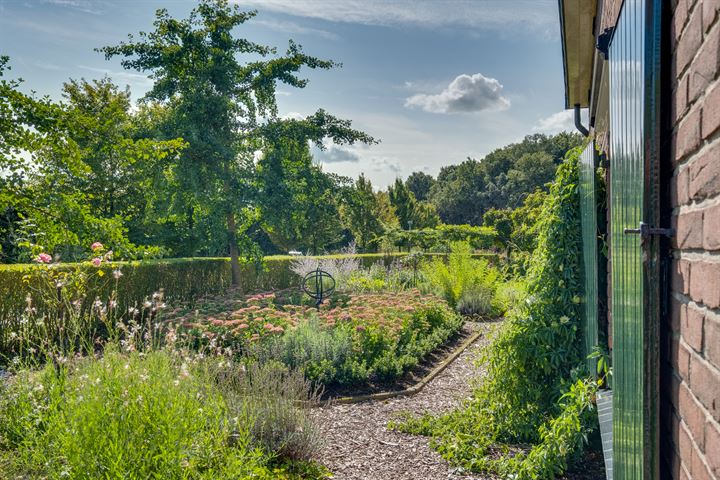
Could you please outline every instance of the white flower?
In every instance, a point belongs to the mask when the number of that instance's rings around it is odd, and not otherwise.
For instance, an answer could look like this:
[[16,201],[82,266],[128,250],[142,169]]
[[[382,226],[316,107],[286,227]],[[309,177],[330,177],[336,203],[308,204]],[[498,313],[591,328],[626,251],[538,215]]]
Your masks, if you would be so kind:
[[114,278],[117,279],[118,279],[124,275],[120,269],[117,269],[112,272]]

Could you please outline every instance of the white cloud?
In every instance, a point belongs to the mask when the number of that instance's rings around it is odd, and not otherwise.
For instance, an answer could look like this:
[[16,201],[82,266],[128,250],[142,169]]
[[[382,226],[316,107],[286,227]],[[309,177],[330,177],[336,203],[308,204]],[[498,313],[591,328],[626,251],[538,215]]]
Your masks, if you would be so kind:
[[552,0],[515,0],[511,2],[506,0],[426,0],[421,2],[413,0],[321,0],[235,0],[233,2],[245,7],[256,8],[262,11],[270,11],[302,17],[313,18],[336,22],[386,26],[410,24],[427,27],[446,27],[461,26],[474,28],[485,27],[505,30],[511,25],[528,27],[542,30],[557,29],[556,1]]
[[302,120],[306,117],[305,116],[298,112],[292,111],[279,117],[283,120]]
[[338,145],[331,142],[326,142],[324,151],[317,148],[313,148],[313,155],[315,160],[320,163],[356,163],[360,161],[360,156],[355,148]]
[[45,0],[45,3],[62,7],[66,7],[71,8],[87,13],[98,15],[103,14],[102,10],[98,9],[98,2],[93,2],[86,0]]
[[[533,128],[534,131],[551,134],[555,134],[564,131],[575,131],[574,118],[574,110],[564,110],[540,119]],[[587,113],[585,109],[583,109],[582,114],[583,123],[587,126]]]
[[311,35],[316,36],[330,40],[336,40],[340,37],[333,33],[325,30],[308,27],[300,25],[294,22],[260,18],[253,21],[253,24],[259,25],[267,28],[271,30],[278,31],[290,34],[307,35]]
[[431,113],[469,113],[487,110],[504,110],[510,106],[510,101],[502,95],[503,86],[496,79],[486,77],[479,73],[472,75],[462,74],[457,77],[443,90],[437,94],[417,94],[406,99],[405,106],[411,108],[416,107]]
[[[386,157],[375,157],[370,160],[372,166],[372,170],[376,172],[389,172],[396,176],[400,174],[403,170],[401,166],[399,161],[395,159]],[[389,184],[393,179],[388,181]]]

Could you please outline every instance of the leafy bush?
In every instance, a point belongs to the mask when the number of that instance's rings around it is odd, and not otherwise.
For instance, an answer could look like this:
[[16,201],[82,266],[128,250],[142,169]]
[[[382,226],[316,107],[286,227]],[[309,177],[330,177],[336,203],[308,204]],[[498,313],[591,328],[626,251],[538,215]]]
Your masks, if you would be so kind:
[[423,265],[422,272],[428,282],[427,289],[434,290],[439,289],[446,301],[453,307],[458,307],[462,300],[463,307],[479,315],[491,315],[496,313],[492,302],[500,275],[496,268],[491,267],[487,261],[482,259],[474,259],[469,245],[465,242],[456,242],[451,245],[451,252],[446,259],[436,257]]
[[251,442],[268,452],[275,452],[281,459],[296,461],[309,461],[317,454],[322,445],[320,434],[315,423],[310,418],[308,409],[319,402],[321,391],[311,385],[301,372],[289,369],[278,361],[270,361],[265,363],[252,362],[247,366],[228,362],[218,368],[217,378],[226,400],[231,416],[246,419]]
[[161,351],[126,355],[108,350],[103,358],[85,358],[64,364],[56,362],[39,371],[22,370],[0,387],[0,456],[5,457],[8,479],[14,473],[41,477],[81,479],[112,478],[212,478],[230,479],[251,477],[275,478],[267,464],[271,457],[251,445],[251,434],[246,417],[231,417],[222,394],[201,364],[184,362],[182,358]]
[[334,328],[329,328],[322,326],[318,318],[313,316],[299,323],[296,327],[291,329],[284,335],[268,342],[262,355],[264,362],[279,361],[293,369],[301,369],[307,378],[315,382],[323,384],[337,383],[350,384],[367,380],[368,372],[366,368],[353,362],[353,339],[350,325],[341,325]]
[[518,480],[532,480],[540,478],[553,479],[558,475],[565,473],[569,465],[569,459],[577,460],[578,455],[588,441],[588,436],[596,429],[597,421],[594,400],[599,385],[593,377],[580,379],[572,383],[566,393],[561,396],[558,402],[559,413],[539,428],[540,442],[532,447],[527,454],[518,455],[508,460],[507,464],[502,467],[506,472],[511,474]]
[[[435,436],[435,446],[445,458],[476,471],[516,471],[534,462],[540,462],[531,478],[553,478],[551,473],[564,470],[565,460],[571,449],[562,446],[574,443],[595,419],[591,414],[579,416],[580,426],[573,425],[568,430],[567,423],[579,410],[586,412],[590,394],[584,395],[580,387],[572,387],[569,392],[582,400],[566,402],[567,379],[582,360],[580,333],[581,264],[582,258],[577,159],[581,150],[577,149],[570,152],[558,171],[538,220],[538,246],[534,252],[527,280],[527,299],[511,312],[508,320],[484,356],[489,372],[471,399],[460,409],[438,418],[427,416],[410,420],[396,427],[412,432]],[[492,457],[491,452],[507,452],[507,444],[535,443],[526,465],[521,467],[511,456]]]

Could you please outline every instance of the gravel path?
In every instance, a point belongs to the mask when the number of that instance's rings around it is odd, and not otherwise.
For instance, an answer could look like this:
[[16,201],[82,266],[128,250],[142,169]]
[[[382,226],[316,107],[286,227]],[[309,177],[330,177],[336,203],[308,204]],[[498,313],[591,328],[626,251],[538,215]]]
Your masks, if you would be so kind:
[[399,397],[379,402],[372,401],[356,404],[328,406],[314,411],[327,442],[319,458],[332,471],[336,480],[414,480],[485,479],[493,477],[461,475],[450,466],[430,447],[428,438],[391,431],[385,425],[400,412],[411,412],[418,414],[429,412],[436,414],[450,410],[471,393],[471,380],[484,373],[473,363],[480,351],[488,342],[492,331],[499,323],[483,323],[476,326],[486,332],[418,394],[410,397]]

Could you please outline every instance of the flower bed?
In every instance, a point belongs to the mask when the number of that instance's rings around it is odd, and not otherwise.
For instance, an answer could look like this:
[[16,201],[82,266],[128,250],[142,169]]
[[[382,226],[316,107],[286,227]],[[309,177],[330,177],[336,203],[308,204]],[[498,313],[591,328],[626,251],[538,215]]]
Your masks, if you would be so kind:
[[234,293],[226,296],[207,299],[193,308],[178,308],[169,313],[168,320],[187,333],[196,347],[220,348],[265,361],[279,361],[291,367],[301,369],[310,380],[327,385],[348,385],[377,380],[386,381],[395,379],[415,366],[427,354],[444,343],[460,329],[463,321],[444,301],[433,295],[423,295],[417,290],[390,293],[336,295],[318,311],[297,291],[286,290],[245,296]]

